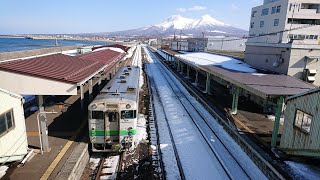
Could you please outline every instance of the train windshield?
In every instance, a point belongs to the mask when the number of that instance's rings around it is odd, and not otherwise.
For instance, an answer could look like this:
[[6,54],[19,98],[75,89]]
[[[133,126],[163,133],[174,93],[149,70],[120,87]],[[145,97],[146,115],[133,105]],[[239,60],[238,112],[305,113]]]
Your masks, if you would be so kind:
[[131,119],[136,118],[136,110],[128,110],[124,111],[121,111],[121,119]]
[[104,119],[104,112],[102,111],[92,111],[92,119]]
[[119,118],[119,113],[117,112],[109,112],[108,114],[109,122],[117,122],[117,121]]

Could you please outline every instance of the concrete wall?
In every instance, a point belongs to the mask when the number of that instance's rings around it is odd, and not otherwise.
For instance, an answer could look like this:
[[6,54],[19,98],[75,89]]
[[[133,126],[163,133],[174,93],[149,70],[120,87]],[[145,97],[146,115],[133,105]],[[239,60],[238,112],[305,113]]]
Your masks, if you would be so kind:
[[300,79],[304,79],[304,74],[303,72],[305,68],[318,70],[317,71],[317,75],[315,76],[316,80],[313,84],[317,86],[320,86],[320,63],[319,59],[306,60],[308,59],[304,57],[306,56],[315,57],[319,57],[320,59],[320,49],[315,49],[311,51],[310,49],[291,49],[290,63],[289,64],[288,75],[293,76]]
[[76,49],[79,47],[77,46],[64,46],[62,47],[44,48],[40,49],[30,50],[22,51],[10,52],[0,53],[0,61],[5,60],[21,58],[23,58],[31,56],[35,56],[52,53],[59,53],[63,51]]
[[24,114],[23,108],[23,104],[21,99],[13,96],[0,90],[0,115],[12,109],[13,109],[14,123],[13,128],[6,133],[0,136],[0,163],[21,160],[27,153],[27,149],[28,147],[26,130]]
[[77,95],[77,86],[73,84],[63,83],[65,82],[59,82],[31,76],[23,75],[18,74],[4,71],[0,71],[0,88],[3,88],[15,93],[19,94],[34,95]]
[[232,51],[245,51],[245,44],[247,41],[247,39],[241,39],[233,37],[211,37],[213,38],[209,38],[208,43],[207,49],[210,50],[215,50]]
[[[320,57],[320,49],[315,49],[299,48],[294,46],[290,47],[283,47],[261,46],[255,45],[247,44],[245,54],[245,62],[250,65],[259,69],[262,69],[282,74],[290,75],[299,79],[304,79],[304,72],[305,68],[314,69],[320,72],[320,63],[319,59],[315,59],[306,61],[306,57]],[[316,80],[313,84],[320,87],[320,75],[318,74],[315,76]]]
[[[245,53],[245,57],[244,61],[248,64],[259,69],[267,70],[281,74],[287,74],[288,72],[289,60],[290,54],[290,50],[284,47],[282,48],[271,47],[259,46],[251,45],[247,44]],[[280,63],[283,61],[279,59],[284,59],[283,63]]]
[[[319,111],[320,105],[320,92],[319,92],[308,95],[299,97],[288,101],[286,106],[285,113],[285,118],[281,140],[280,147],[288,149],[299,149],[316,150],[320,150],[320,138],[319,134],[320,124],[320,115]],[[295,115],[297,109],[301,110],[313,116],[309,134],[301,130],[295,126]]]

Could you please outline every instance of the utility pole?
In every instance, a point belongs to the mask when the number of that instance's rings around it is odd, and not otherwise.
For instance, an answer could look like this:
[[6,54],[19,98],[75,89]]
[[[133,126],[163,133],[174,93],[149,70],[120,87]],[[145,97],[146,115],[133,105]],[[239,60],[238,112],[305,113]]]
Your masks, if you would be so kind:
[[298,4],[294,3],[293,8],[293,10],[292,14],[290,27],[289,32],[287,38],[289,41],[289,37],[291,33],[293,22],[294,15],[296,6]]

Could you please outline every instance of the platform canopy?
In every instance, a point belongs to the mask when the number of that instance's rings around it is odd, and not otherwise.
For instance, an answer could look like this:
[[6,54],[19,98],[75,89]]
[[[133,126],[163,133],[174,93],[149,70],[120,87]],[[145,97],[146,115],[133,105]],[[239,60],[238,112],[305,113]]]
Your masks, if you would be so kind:
[[99,52],[92,52],[90,56],[97,56],[95,60],[89,57],[78,57],[59,54],[55,54],[20,60],[5,61],[0,63],[0,87],[19,94],[32,95],[77,95],[77,87],[85,83],[90,79],[99,74],[105,71],[105,69],[114,65],[121,58],[123,53],[115,52],[115,56],[108,56],[115,51],[102,52],[98,51]]
[[216,55],[208,53],[197,53],[202,56],[197,58],[195,54],[179,55],[175,56],[178,60],[190,66],[208,73],[213,75],[226,81],[250,92],[264,98],[270,97],[289,96],[302,93],[311,90],[317,87],[313,85],[293,77],[285,75],[260,73],[256,70],[248,65],[239,60],[232,58]]

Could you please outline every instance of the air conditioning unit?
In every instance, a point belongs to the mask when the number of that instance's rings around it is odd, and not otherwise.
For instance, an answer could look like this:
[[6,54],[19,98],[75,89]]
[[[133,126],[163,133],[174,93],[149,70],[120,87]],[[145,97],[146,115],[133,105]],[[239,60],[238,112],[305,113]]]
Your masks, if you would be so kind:
[[317,70],[313,69],[305,69],[304,76],[305,74],[304,79],[304,80],[310,83],[313,83],[316,79],[315,77],[317,73]]

